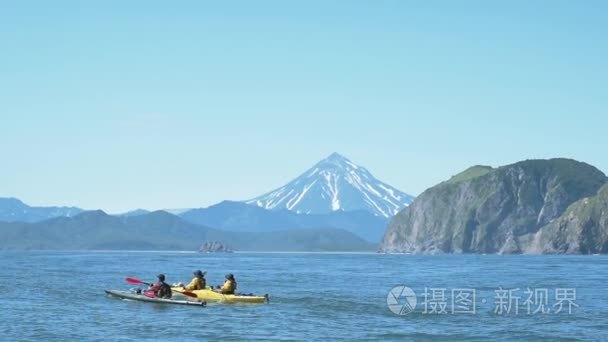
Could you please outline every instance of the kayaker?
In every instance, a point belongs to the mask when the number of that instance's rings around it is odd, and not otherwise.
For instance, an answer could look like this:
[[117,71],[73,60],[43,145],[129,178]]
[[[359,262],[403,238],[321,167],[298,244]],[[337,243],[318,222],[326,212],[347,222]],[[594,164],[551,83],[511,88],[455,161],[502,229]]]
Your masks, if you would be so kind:
[[160,274],[156,277],[158,278],[158,282],[152,285],[148,290],[154,293],[155,297],[168,299],[172,297],[172,293],[170,285],[168,285],[165,281],[165,276],[164,274]]
[[194,272],[193,273],[195,277],[191,280],[191,282],[183,288],[190,291],[193,290],[198,290],[205,289],[206,287],[206,280],[204,277],[207,271],[203,272],[200,270],[198,270]]
[[220,292],[223,294],[234,294],[235,291],[237,287],[237,283],[232,273],[230,273],[225,276],[226,279],[224,283],[218,290],[218,292]]

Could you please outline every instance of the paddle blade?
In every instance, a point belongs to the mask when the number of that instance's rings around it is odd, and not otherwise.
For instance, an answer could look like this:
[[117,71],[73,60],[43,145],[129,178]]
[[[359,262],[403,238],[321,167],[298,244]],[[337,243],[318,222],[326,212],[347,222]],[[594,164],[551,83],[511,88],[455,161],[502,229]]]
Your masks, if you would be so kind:
[[187,291],[184,291],[180,293],[184,294],[182,295],[188,296],[194,298],[198,298],[198,297],[195,293]]
[[138,279],[132,278],[127,277],[126,280],[128,283],[133,284],[143,284],[143,282],[142,281]]

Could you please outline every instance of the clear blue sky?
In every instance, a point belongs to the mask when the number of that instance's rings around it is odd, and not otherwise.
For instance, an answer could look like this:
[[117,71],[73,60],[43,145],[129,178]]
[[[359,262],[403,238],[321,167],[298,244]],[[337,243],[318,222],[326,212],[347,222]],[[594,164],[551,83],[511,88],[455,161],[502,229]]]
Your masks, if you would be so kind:
[[568,157],[586,161],[608,173],[608,1],[347,1],[4,1],[0,3],[0,196],[15,196],[33,205],[74,205],[116,212],[141,207],[151,209],[207,206],[224,199],[247,199],[281,185],[333,151],[342,153],[386,182],[414,195],[473,164],[501,165],[528,158]]

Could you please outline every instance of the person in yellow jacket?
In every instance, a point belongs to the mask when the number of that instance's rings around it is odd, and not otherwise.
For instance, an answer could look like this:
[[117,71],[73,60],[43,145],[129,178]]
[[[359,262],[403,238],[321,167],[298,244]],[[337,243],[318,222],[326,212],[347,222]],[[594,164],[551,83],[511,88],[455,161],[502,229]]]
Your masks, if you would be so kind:
[[224,284],[217,290],[223,294],[234,294],[235,291],[237,287],[237,283],[232,273],[230,273],[226,275]]
[[194,277],[189,284],[184,287],[188,291],[205,289],[206,287],[206,280],[204,277],[206,273],[201,271],[202,270],[198,270],[193,273]]

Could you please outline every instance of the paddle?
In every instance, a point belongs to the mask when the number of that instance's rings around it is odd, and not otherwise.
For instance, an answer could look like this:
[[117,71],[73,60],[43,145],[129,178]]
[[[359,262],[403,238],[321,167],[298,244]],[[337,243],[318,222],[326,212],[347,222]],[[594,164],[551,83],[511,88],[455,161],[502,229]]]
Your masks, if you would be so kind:
[[172,290],[174,291],[193,298],[198,298],[198,297],[195,293],[185,290]]
[[138,279],[127,277],[126,280],[128,283],[135,284],[144,284],[149,286],[153,286],[152,285],[151,283],[144,282]]
[[[138,279],[134,278],[127,277],[126,280],[128,283],[135,284],[142,284],[150,286],[152,286],[152,284],[145,282],[142,281]],[[187,291],[186,290],[182,291],[177,290],[176,292],[180,293],[186,296],[188,296],[194,298],[198,298],[198,297],[195,293]],[[149,297],[150,297],[145,291],[144,294],[145,295]]]

